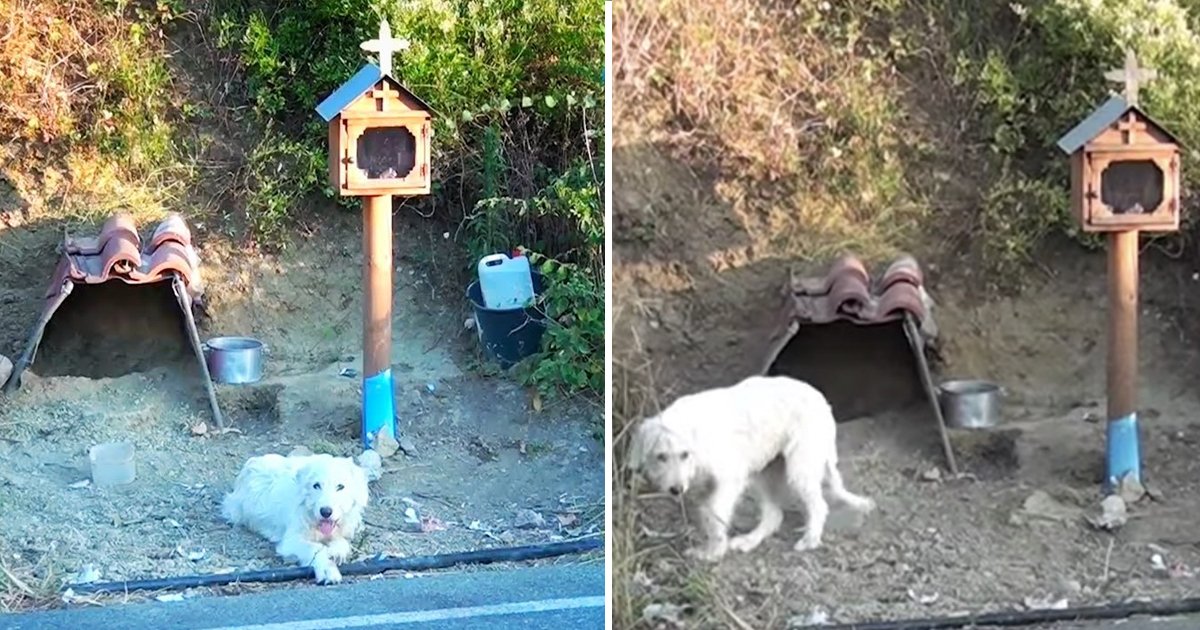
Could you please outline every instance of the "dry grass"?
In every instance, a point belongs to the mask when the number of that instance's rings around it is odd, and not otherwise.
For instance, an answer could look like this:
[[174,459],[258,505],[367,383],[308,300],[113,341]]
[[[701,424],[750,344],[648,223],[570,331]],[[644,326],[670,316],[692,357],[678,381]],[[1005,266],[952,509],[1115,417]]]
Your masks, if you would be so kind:
[[[660,534],[648,536],[637,494],[638,487],[625,465],[626,432],[635,421],[661,409],[661,399],[654,384],[652,364],[640,350],[635,337],[632,349],[623,360],[614,361],[612,426],[614,459],[613,480],[613,569],[612,600],[614,627],[623,628],[671,626],[669,619],[677,617],[680,622],[696,628],[718,627],[747,628],[726,600],[725,590],[708,570],[680,556],[675,550],[679,546]],[[665,617],[650,613],[656,607],[665,613]]]
[[75,0],[41,2],[34,0],[0,0],[0,75],[9,79],[0,98],[0,133],[6,139],[0,147],[0,175],[15,195],[0,208],[0,232],[42,220],[94,222],[120,209],[148,221],[159,217],[183,195],[189,167],[182,161],[173,124],[183,103],[168,65],[171,54],[163,28],[170,17],[164,3],[148,6]]
[[926,182],[916,182],[909,169],[934,143],[913,127],[896,59],[908,43],[868,32],[890,3],[867,0],[838,3],[786,3],[769,0],[745,0],[699,5],[678,0],[639,0],[617,4],[614,17],[614,63],[618,98],[614,100],[616,145],[651,143],[669,146],[674,155],[711,179],[715,193],[735,208],[758,256],[821,259],[848,248],[870,257],[889,256],[911,244],[927,214]]
[[53,607],[60,602],[58,590],[62,582],[61,577],[49,563],[50,554],[44,555],[38,565],[31,565],[21,562],[18,554],[0,553],[0,612],[8,613],[25,612]]

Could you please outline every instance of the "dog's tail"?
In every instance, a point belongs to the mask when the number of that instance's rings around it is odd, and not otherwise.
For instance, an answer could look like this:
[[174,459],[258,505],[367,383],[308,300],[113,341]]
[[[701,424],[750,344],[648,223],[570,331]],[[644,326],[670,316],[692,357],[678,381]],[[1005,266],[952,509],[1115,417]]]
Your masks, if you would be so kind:
[[837,501],[856,510],[867,512],[874,509],[874,501],[868,498],[851,492],[845,488],[844,481],[837,467],[837,459],[834,455],[825,462],[825,475],[828,483],[831,496]]

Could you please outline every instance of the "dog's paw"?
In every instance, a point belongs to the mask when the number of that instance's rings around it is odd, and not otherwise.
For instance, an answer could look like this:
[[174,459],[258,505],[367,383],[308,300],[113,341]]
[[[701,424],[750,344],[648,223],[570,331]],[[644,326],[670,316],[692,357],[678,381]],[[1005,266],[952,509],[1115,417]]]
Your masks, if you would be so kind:
[[876,510],[877,506],[876,502],[870,498],[863,497],[851,505],[854,510],[862,514],[868,514]]
[[709,545],[711,546],[695,547],[691,548],[685,551],[685,555],[694,559],[705,562],[715,562],[721,559],[725,554],[727,550],[727,545]]
[[339,565],[345,562],[351,554],[352,550],[350,544],[344,539],[338,539],[328,544],[328,554],[330,558],[334,563]]
[[812,537],[806,536],[802,538],[794,545],[793,549],[798,552],[813,550],[819,548],[821,545],[821,539],[818,537]]
[[342,582],[342,576],[337,566],[331,562],[326,563],[318,563],[313,566],[317,582],[321,584],[336,584]]
[[741,535],[732,538],[729,542],[729,549],[742,553],[749,552],[761,545],[762,539],[749,535]]

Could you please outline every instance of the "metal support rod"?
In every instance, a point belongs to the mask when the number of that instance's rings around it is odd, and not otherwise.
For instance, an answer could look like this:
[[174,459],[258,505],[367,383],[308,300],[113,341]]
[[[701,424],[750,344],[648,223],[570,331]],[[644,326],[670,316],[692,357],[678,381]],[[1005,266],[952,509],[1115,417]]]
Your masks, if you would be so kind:
[[202,377],[214,422],[218,429],[224,429],[223,419],[215,389],[203,349],[203,344],[200,339],[192,309],[193,302],[180,275],[176,273],[172,279],[172,287],[178,303],[184,317],[190,344],[199,363]]
[[363,311],[363,386],[362,437],[366,448],[373,447],[375,437],[380,431],[395,439],[393,384],[391,368],[392,278],[392,199],[390,195],[364,197],[363,218],[363,282],[364,288]]
[[920,332],[920,328],[911,312],[906,312],[904,317],[904,329],[916,362],[916,367],[928,400],[938,425],[944,454],[949,472],[956,476],[960,473],[953,448],[929,368],[925,353],[925,342]]
[[1109,318],[1107,364],[1107,418],[1106,483],[1111,486],[1127,476],[1141,482],[1140,450],[1136,403],[1138,368],[1138,255],[1139,233],[1135,230],[1110,233],[1109,237],[1108,260],[1109,292]]

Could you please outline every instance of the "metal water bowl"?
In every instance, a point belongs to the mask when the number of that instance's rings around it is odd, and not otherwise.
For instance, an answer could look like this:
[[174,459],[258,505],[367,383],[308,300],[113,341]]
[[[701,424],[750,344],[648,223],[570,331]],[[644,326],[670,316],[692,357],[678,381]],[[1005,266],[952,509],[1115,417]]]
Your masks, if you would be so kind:
[[246,384],[258,382],[262,378],[264,344],[259,340],[248,337],[218,337],[206,341],[203,345],[206,363],[212,379],[217,382],[227,384]]
[[983,380],[952,380],[941,383],[938,388],[938,397],[942,412],[948,426],[957,428],[978,429],[995,427],[1000,421],[1000,403],[1005,389],[994,383]]

